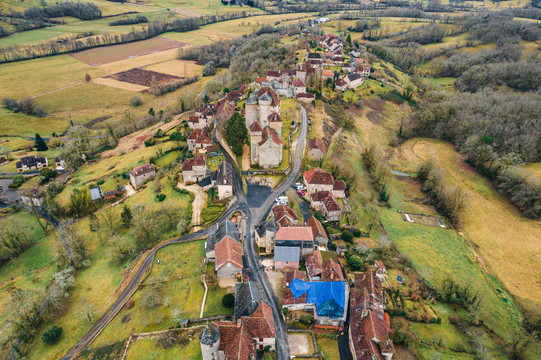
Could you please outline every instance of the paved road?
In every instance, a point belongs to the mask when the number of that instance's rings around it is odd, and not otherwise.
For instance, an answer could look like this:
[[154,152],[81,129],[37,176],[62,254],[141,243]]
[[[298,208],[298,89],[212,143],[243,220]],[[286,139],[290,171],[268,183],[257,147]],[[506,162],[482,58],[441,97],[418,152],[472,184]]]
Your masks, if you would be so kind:
[[[284,360],[289,359],[289,350],[286,326],[282,319],[279,303],[274,294],[268,278],[259,263],[259,258],[255,251],[255,243],[252,241],[255,225],[260,224],[270,211],[277,196],[283,193],[293,185],[299,174],[307,136],[307,116],[305,108],[301,106],[302,124],[301,132],[295,145],[295,153],[293,169],[289,177],[274,191],[267,198],[261,206],[253,208],[248,207],[247,195],[243,192],[242,180],[238,173],[234,171],[236,197],[233,204],[222,216],[219,221],[229,218],[235,211],[240,210],[244,212],[246,216],[247,235],[244,242],[245,252],[248,267],[246,271],[252,280],[256,281],[260,284],[267,301],[272,306],[277,336],[276,349],[278,360]],[[147,271],[154,260],[154,256],[159,249],[171,244],[187,242],[207,235],[210,229],[208,228],[167,242],[153,249],[147,256],[130,282],[115,302],[107,311],[83,337],[62,359],[66,360],[71,359],[87,346],[91,344],[108,324],[116,315],[137,289],[145,277]],[[222,148],[226,160],[232,164],[232,160]]]

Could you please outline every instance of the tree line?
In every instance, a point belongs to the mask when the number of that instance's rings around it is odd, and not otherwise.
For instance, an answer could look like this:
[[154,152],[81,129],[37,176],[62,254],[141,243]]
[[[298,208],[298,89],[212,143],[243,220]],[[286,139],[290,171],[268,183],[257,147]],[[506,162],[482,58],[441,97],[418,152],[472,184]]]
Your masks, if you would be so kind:
[[148,23],[147,27],[139,30],[133,29],[129,32],[120,34],[107,34],[90,36],[82,39],[73,38],[67,39],[63,42],[51,41],[29,46],[21,46],[11,45],[0,49],[0,63],[4,63],[32,59],[85,50],[96,47],[120,44],[152,38],[162,33],[170,31],[183,32],[194,30],[200,26],[218,22],[241,18],[249,16],[249,14],[244,12],[198,17],[177,19],[168,21],[157,19]]
[[148,18],[145,16],[141,15],[137,15],[136,17],[131,18],[119,19],[109,23],[109,26],[113,26],[130,25],[142,23],[148,23]]
[[437,137],[451,142],[456,145],[458,150],[466,155],[469,163],[495,183],[497,189],[503,194],[526,216],[532,218],[541,218],[541,185],[515,167],[524,163],[541,161],[541,117],[541,94],[537,92],[519,93],[485,90],[474,93],[458,93],[452,94],[440,92],[428,93],[406,125],[405,133],[409,136],[426,136]]
[[92,20],[101,18],[102,16],[101,10],[93,3],[67,2],[57,3],[56,5],[39,7],[32,7],[27,9],[23,12],[13,11],[5,16],[33,20],[41,20],[41,21],[52,18],[58,18],[68,16],[74,17],[83,20]]

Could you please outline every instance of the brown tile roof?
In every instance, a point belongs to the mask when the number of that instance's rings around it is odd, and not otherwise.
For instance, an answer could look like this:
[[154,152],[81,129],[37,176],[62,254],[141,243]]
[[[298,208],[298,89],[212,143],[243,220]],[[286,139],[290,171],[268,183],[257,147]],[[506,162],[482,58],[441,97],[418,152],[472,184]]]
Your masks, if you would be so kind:
[[305,265],[309,276],[312,277],[321,275],[323,271],[323,263],[322,259],[321,252],[320,250],[314,250],[311,254],[307,254],[305,257]]
[[250,130],[251,133],[258,132],[262,132],[263,130],[259,122],[258,121],[254,121],[250,126],[249,130]]
[[186,160],[184,163],[182,167],[182,171],[190,171],[192,170],[194,166],[206,166],[206,159],[203,155],[198,155],[198,156]]
[[344,86],[348,84],[344,81],[346,80],[341,79],[337,79],[335,82],[335,85],[338,86]]
[[306,85],[301,79],[297,78],[293,83],[294,86],[297,87],[306,87]]
[[282,227],[276,232],[275,237],[275,241],[283,240],[306,241],[313,241],[312,231],[310,227],[305,227],[297,226],[295,227]]
[[216,260],[215,267],[217,271],[228,262],[230,262],[235,265],[242,269],[243,268],[242,257],[242,251],[241,244],[229,236],[227,236],[216,245],[215,246],[215,256]]
[[195,143],[200,144],[213,144],[213,139],[207,135],[209,134],[205,131],[200,134],[200,135],[195,141]]
[[371,296],[375,299],[381,303],[383,303],[383,288],[382,284],[375,276],[373,271],[369,271],[361,273],[355,273],[355,287],[360,289],[362,288],[366,289]]
[[273,338],[276,336],[274,320],[271,307],[262,300],[254,313],[248,317],[242,317],[241,320],[243,326],[247,327],[250,334],[252,338]]
[[325,153],[325,146],[324,142],[320,139],[319,138],[315,138],[311,140],[310,140],[308,144],[308,148],[311,150],[312,149],[318,149],[323,153]]
[[264,145],[270,138],[277,145],[282,145],[282,142],[276,133],[272,128],[266,127],[265,128],[262,133],[262,139],[259,143],[258,145],[260,146]]
[[196,140],[203,132],[206,133],[206,130],[202,129],[195,129],[188,137],[187,139],[192,140]]
[[285,227],[292,226],[292,224],[288,217],[282,217],[278,222],[278,223],[280,226],[281,227]]
[[331,259],[328,259],[323,265],[323,269],[321,277],[322,282],[323,281],[344,281],[344,278],[340,265],[335,262]]
[[327,211],[327,212],[336,211],[341,211],[342,209],[340,205],[332,195],[330,195],[323,200],[323,205]]
[[329,173],[323,170],[318,167],[318,168],[313,169],[305,172],[303,176],[304,176],[305,181],[310,184],[319,184],[334,185],[334,180],[333,176]]
[[188,122],[197,123],[199,123],[199,117],[195,116],[190,116],[188,120]]
[[320,202],[324,201],[328,196],[329,198],[330,192],[328,191],[320,191],[310,194],[312,201],[316,202]]
[[272,208],[272,213],[275,220],[275,221],[280,222],[284,217],[288,217],[292,219],[293,220],[298,220],[299,218],[295,210],[294,210],[290,208],[285,205],[280,205]]
[[271,87],[263,87],[261,88],[260,88],[257,94],[257,96],[258,98],[262,96],[263,94],[267,93],[271,96],[272,100],[271,106],[276,106],[280,104],[281,103],[281,99]]
[[324,238],[328,240],[328,237],[323,226],[319,220],[318,220],[313,216],[312,216],[306,221],[305,225],[311,227],[314,238],[318,236],[323,236]]
[[266,76],[269,77],[280,77],[280,73],[278,71],[268,70]]
[[263,82],[267,82],[268,80],[264,77],[260,77],[262,76],[258,77],[257,78],[255,82],[259,84],[261,84]]
[[156,170],[155,169],[152,165],[149,164],[145,164],[134,168],[134,169],[128,172],[134,177],[149,173]]
[[273,112],[267,117],[268,122],[281,122],[283,121],[281,116],[277,112]]
[[346,189],[346,185],[344,181],[342,180],[335,180],[333,190],[336,190],[341,191]]
[[310,98],[312,99],[316,97],[312,94],[308,93],[299,93],[298,95],[297,93],[297,98]]
[[282,304],[284,305],[301,304],[306,303],[306,293],[301,296],[296,300],[289,287],[289,284],[295,279],[306,281],[306,273],[298,270],[292,270],[294,271],[289,271],[284,274],[283,287],[283,291]]

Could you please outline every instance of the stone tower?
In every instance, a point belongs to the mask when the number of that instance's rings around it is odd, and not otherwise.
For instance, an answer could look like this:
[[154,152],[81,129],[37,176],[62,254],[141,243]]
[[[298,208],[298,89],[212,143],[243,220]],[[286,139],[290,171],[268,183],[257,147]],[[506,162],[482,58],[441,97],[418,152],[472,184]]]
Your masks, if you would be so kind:
[[199,337],[203,360],[220,360],[219,352],[220,336],[219,330],[207,322],[205,328],[200,332]]

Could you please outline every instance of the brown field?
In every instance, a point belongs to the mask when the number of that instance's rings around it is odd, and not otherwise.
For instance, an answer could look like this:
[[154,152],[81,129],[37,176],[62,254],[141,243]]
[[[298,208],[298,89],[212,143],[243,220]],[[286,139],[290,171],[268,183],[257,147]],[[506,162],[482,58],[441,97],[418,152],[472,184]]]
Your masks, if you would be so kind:
[[145,86],[151,86],[155,82],[158,84],[164,84],[175,81],[180,79],[180,77],[142,69],[140,68],[135,68],[130,70],[108,76],[110,78],[124,82]]
[[188,61],[173,59],[175,60],[171,60],[162,62],[144,67],[145,70],[155,71],[161,73],[167,74],[180,77],[188,77],[197,75],[202,76],[202,72],[203,66],[199,65],[193,61]]
[[102,47],[87,50],[71,54],[71,56],[90,65],[95,66],[118,61],[149,54],[177,48],[188,45],[181,42],[160,37],[156,37],[154,38],[125,44]]
[[175,59],[177,55],[178,49],[174,48],[176,49],[171,49],[140,56],[134,58],[126,59],[105,64],[95,67],[106,72],[110,74],[128,70],[137,67],[144,67],[150,65]]
[[411,139],[399,147],[391,159],[392,164],[402,171],[414,172],[417,165],[423,161],[432,158],[443,171],[450,182],[463,189],[468,200],[459,231],[472,244],[489,271],[500,279],[528,315],[538,317],[541,312],[541,266],[539,260],[541,256],[541,222],[525,218],[503,197],[495,190],[488,180],[481,176],[465,162],[464,156],[456,151],[452,145],[443,141],[432,139]]

